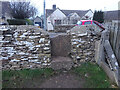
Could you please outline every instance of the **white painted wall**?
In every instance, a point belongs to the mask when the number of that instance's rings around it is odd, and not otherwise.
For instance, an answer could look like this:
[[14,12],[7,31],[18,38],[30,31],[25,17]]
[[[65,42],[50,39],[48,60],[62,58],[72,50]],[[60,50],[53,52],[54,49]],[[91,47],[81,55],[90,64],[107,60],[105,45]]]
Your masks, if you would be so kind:
[[[62,13],[60,9],[56,9],[48,18],[47,16],[47,30],[54,30],[55,20],[62,20],[63,25],[64,24],[68,24],[67,18],[65,14],[63,12]],[[81,17],[84,18],[86,16],[89,16],[91,19],[92,21],[93,17],[93,13],[90,9],[85,15],[85,16]],[[82,18],[76,13],[75,13],[69,18],[73,19],[74,18],[78,18],[78,20]],[[71,21],[70,21],[71,23],[73,22]],[[63,22],[63,20],[64,20],[64,21]]]
[[72,13],[74,14],[70,17],[73,18],[80,18],[80,16],[76,13]]
[[91,19],[92,21],[94,13],[90,10],[85,14],[86,15],[82,17],[89,16]]
[[55,20],[62,20],[67,16],[65,14],[58,9],[56,9],[47,19],[47,30],[53,30],[55,28],[53,27],[55,24]]
[[54,30],[54,28],[50,20],[48,18],[47,20],[47,30]]
[[[80,16],[76,13],[73,13],[73,14],[70,18],[69,24],[73,24],[73,20],[77,20],[77,21],[80,20]],[[76,22],[76,23],[77,23],[78,22]]]

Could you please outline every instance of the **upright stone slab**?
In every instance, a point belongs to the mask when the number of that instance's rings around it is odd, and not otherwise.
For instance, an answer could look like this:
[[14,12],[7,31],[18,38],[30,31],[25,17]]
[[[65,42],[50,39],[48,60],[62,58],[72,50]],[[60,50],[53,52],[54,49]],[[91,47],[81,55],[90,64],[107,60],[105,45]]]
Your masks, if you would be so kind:
[[71,52],[71,39],[70,35],[66,34],[62,35],[64,34],[60,35],[59,35],[55,37],[51,38],[51,47],[52,61],[50,67],[55,70],[63,69],[70,70],[74,64],[73,61],[69,56]]
[[71,50],[70,52],[71,48],[71,43],[70,42],[71,38],[70,40],[70,35],[66,35],[68,34],[64,35],[60,35],[56,37],[52,38],[51,39],[51,52],[52,56],[61,56],[66,57],[70,54]]

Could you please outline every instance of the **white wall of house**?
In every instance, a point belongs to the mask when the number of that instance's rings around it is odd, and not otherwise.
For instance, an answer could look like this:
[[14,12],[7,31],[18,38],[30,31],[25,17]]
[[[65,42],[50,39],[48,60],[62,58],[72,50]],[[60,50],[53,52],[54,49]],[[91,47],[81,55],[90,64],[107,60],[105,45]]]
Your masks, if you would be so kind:
[[73,13],[71,16],[71,18],[80,18],[80,17],[77,13]]
[[48,21],[47,19],[47,30],[54,30],[54,28],[51,22],[52,21]]
[[88,19],[92,20],[93,18],[94,13],[90,10],[81,18],[85,18],[85,16],[86,16],[90,17]]
[[61,21],[67,16],[65,14],[58,9],[56,9],[47,19],[47,30],[53,30],[54,28],[53,27],[55,24],[55,20],[61,20]]
[[52,23],[50,16],[47,18],[47,30],[54,30]]
[[81,17],[76,13],[71,13],[70,16],[66,16],[61,10],[57,8],[51,15],[47,17],[47,30],[54,30],[54,25],[56,25],[55,20],[59,20],[57,21],[61,20],[61,23],[58,24],[63,24],[61,25],[66,24],[74,24],[79,20],[86,18],[86,16],[90,17],[88,19],[90,20],[91,19],[92,21],[93,17],[93,13],[90,9],[83,17]]
[[[76,13],[73,13],[70,18],[70,24],[74,24],[77,23],[78,20],[80,20],[80,16]],[[75,23],[75,21],[76,21],[76,22]]]
[[[78,20],[79,21],[81,18],[77,13],[71,13],[71,15],[69,17],[64,18],[63,24],[76,24]],[[76,21],[76,22],[75,22]],[[75,23],[74,22],[75,22]]]

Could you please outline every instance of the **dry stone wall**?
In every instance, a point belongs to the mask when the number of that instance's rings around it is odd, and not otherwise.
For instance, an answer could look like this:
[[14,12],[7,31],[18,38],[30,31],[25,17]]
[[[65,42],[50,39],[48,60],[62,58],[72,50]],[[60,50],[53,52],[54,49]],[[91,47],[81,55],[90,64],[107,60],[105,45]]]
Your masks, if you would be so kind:
[[66,32],[66,31],[71,29],[76,25],[58,25],[54,27],[54,31],[57,32]]
[[15,27],[10,26],[10,28],[6,29],[0,29],[0,43],[1,49],[0,47],[1,54],[0,58],[2,62],[2,69],[18,69],[35,68],[39,68],[44,66],[48,66],[50,61],[51,61],[51,54],[50,41],[48,33],[44,31],[43,30],[33,26],[13,26]]
[[[35,26],[6,26],[7,29],[1,28],[0,29],[0,64],[2,61],[2,67],[0,67],[0,68],[5,69],[10,69],[14,70],[15,69],[20,70],[18,69],[37,68],[41,68],[45,66],[50,66],[51,60],[51,45],[49,35],[49,33]],[[76,63],[81,62],[91,61],[95,61],[95,42],[99,40],[101,35],[100,32],[96,31],[96,29],[95,28],[91,28],[91,26],[76,26],[67,32],[70,39],[71,49],[69,54],[74,62]],[[63,40],[62,37],[61,39]],[[58,44],[61,45],[63,44]],[[53,46],[54,48],[54,45]],[[64,49],[64,46],[63,47]]]
[[87,26],[82,26],[78,27],[78,26],[70,30],[69,34],[71,35],[71,56],[75,63],[82,62],[91,61],[95,61],[95,42],[100,39],[100,33],[96,33],[94,30],[92,31],[89,26],[85,27]]

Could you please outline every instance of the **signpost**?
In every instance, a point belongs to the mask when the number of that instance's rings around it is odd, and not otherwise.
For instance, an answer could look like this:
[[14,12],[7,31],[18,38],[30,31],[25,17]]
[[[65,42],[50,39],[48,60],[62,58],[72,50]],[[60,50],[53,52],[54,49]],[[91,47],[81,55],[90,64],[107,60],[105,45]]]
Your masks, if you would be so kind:
[[46,30],[46,15],[45,4],[46,6],[45,0],[44,1],[44,30]]

